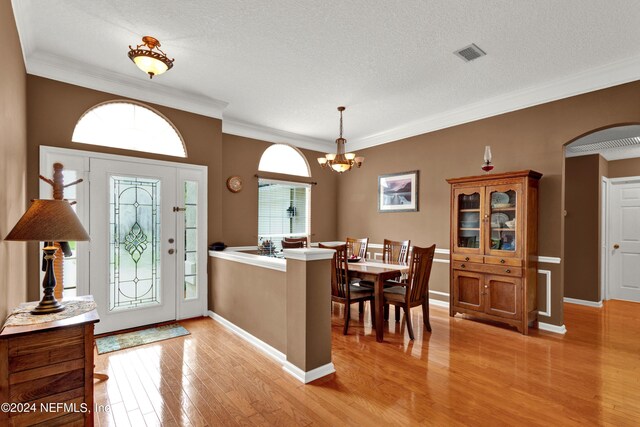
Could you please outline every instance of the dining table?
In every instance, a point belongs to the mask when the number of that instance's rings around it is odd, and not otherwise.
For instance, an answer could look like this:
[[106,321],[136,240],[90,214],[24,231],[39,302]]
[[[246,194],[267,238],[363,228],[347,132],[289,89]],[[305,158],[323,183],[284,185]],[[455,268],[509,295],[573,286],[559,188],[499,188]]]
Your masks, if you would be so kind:
[[350,262],[348,266],[348,274],[350,278],[358,278],[369,281],[374,282],[374,310],[376,329],[376,341],[382,342],[384,337],[384,300],[383,291],[385,281],[395,279],[410,270],[408,264],[400,264],[384,263],[379,261],[363,260],[356,262]]

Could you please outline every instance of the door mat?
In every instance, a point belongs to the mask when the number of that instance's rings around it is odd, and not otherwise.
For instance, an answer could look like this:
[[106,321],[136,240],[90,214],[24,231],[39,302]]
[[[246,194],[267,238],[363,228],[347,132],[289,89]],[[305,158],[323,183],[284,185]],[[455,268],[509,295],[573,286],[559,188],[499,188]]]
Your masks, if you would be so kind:
[[120,334],[95,339],[98,354],[102,354],[142,345],[150,343],[190,334],[190,332],[180,325],[176,324],[171,324]]

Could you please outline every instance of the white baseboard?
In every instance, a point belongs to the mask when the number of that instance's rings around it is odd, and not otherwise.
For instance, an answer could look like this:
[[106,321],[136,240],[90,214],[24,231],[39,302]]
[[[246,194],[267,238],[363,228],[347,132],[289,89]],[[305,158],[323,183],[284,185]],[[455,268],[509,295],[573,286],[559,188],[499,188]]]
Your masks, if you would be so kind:
[[299,380],[300,381],[306,384],[320,378],[330,374],[335,373],[335,368],[332,362],[327,364],[306,372],[294,365],[287,361],[285,361],[283,365],[283,370]]
[[566,297],[562,300],[566,303],[568,303],[586,306],[600,308],[604,307],[602,301],[593,301],[577,299]]
[[538,322],[538,329],[550,332],[561,334],[566,334],[567,330],[564,324],[560,326],[555,325],[541,322]]
[[286,355],[268,344],[261,340],[219,315],[209,309],[208,316],[261,351],[276,361],[282,364],[283,370],[299,380],[305,384],[327,375],[334,373],[335,368],[332,362],[315,369],[306,372],[286,360]]
[[448,301],[437,300],[435,299],[430,298],[429,300],[429,304],[435,306],[444,308],[448,309],[449,307],[450,306]]
[[286,355],[268,344],[249,333],[221,316],[209,310],[208,315],[223,326],[266,354],[276,361],[283,364],[286,362]]

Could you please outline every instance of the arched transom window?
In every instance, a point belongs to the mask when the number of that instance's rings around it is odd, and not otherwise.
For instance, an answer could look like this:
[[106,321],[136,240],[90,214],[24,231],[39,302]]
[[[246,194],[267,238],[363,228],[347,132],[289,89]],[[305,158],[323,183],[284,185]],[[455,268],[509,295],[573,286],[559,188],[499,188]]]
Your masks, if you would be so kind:
[[310,175],[309,167],[305,157],[297,149],[285,144],[274,144],[266,149],[261,157],[258,170],[262,171],[279,173],[309,177]]
[[181,157],[186,157],[186,149],[182,138],[174,126],[161,114],[145,106],[135,103],[123,101],[113,101],[100,104],[88,110],[79,120],[73,132],[72,141],[78,143],[83,143],[130,150]]

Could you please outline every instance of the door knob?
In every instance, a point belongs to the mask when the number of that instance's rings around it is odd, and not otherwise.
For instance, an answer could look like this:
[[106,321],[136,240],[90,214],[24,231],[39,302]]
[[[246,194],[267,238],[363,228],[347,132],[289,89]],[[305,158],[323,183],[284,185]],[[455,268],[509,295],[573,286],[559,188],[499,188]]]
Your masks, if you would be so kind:
[[617,243],[613,245],[613,249],[618,249],[620,248],[619,243],[618,245]]
[[168,250],[169,255],[170,254],[174,254],[175,250],[172,248]]

